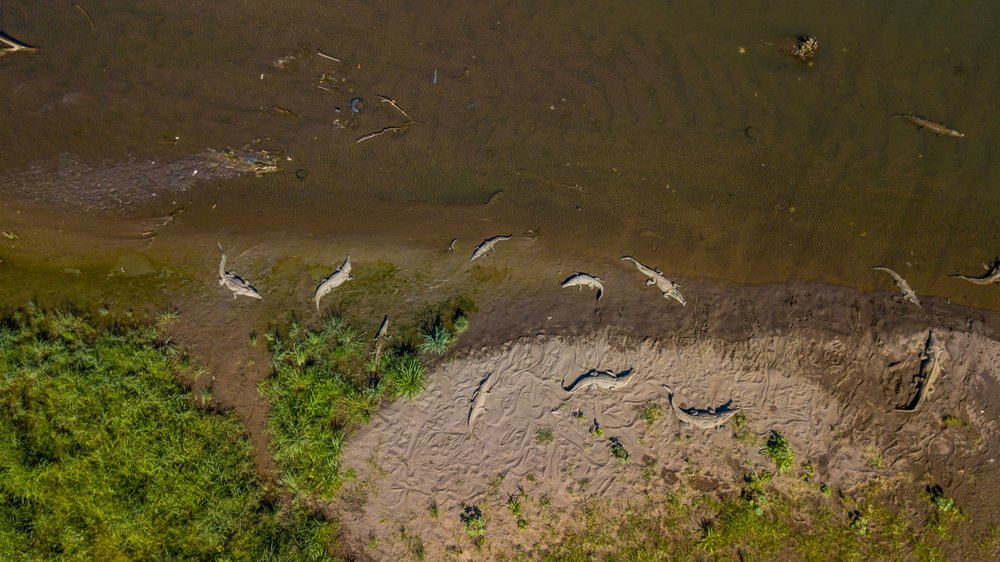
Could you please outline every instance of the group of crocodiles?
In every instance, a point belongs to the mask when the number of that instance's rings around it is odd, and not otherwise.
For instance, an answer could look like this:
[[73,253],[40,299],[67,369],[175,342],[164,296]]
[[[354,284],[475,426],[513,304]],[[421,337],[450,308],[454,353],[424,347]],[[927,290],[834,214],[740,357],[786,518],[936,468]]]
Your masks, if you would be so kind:
[[[219,266],[218,281],[220,286],[224,286],[232,291],[234,300],[238,296],[244,296],[257,299],[262,299],[260,293],[245,279],[233,272],[225,270],[226,258],[225,252],[220,242],[219,249],[222,254]],[[339,267],[335,269],[333,273],[321,280],[316,288],[314,297],[317,311],[320,307],[320,300],[333,289],[352,279],[350,275],[351,269],[350,255],[347,255]]]
[[[679,421],[702,429],[712,429],[725,425],[738,411],[730,407],[732,400],[718,408],[681,408],[674,401],[674,394],[668,385],[660,385],[667,390],[669,406]],[[563,389],[570,394],[589,389],[612,391],[625,387],[634,380],[633,369],[629,368],[619,372],[592,369],[579,376]],[[467,421],[468,431],[473,432],[475,422],[485,408],[486,401],[496,383],[495,374],[491,373],[482,380],[472,395]],[[552,411],[559,412],[565,402]]]
[[[621,261],[630,261],[635,264],[638,270],[647,277],[646,286],[655,285],[661,292],[664,298],[673,298],[682,305],[686,305],[686,300],[679,290],[679,285],[665,277],[660,269],[648,267],[632,257],[627,255],[620,258]],[[603,281],[599,278],[590,274],[582,272],[576,272],[562,282],[561,287],[582,286],[593,288],[597,290],[596,298],[599,302],[604,293]]]
[[[982,264],[987,271],[985,274],[979,277],[972,277],[961,275],[952,275],[949,277],[962,279],[974,284],[983,285],[1000,284],[1000,257],[997,257],[991,265]],[[922,305],[916,294],[906,281],[897,273],[891,269],[881,266],[872,267],[873,270],[885,272],[890,276],[902,293],[905,300],[917,306]]]
[[[630,261],[635,265],[640,273],[647,277],[646,285],[655,287],[660,290],[664,298],[672,298],[682,305],[686,305],[686,299],[680,292],[678,284],[666,278],[660,269],[647,266],[627,254],[619,259],[623,261]],[[260,293],[247,281],[233,272],[225,270],[226,255],[220,243],[219,247],[222,255],[219,267],[219,284],[228,288],[233,292],[235,298],[239,296],[261,299]],[[352,279],[350,275],[351,267],[349,254],[339,267],[320,282],[316,289],[314,298],[318,311],[321,298],[335,288]],[[596,297],[599,302],[604,294],[603,281],[596,276],[583,272],[575,272],[561,283],[562,287],[580,286],[596,289]],[[982,277],[970,277],[962,275],[951,275],[978,285],[1000,284],[1000,256],[990,266],[984,265],[987,271]],[[876,266],[873,270],[886,272],[903,293],[904,299],[920,307],[920,302],[916,294],[906,281],[898,273],[886,267]],[[491,252],[495,252],[495,245],[499,242],[512,239],[512,234],[494,236],[486,239],[474,248],[470,262],[482,257]],[[456,240],[452,240],[449,250],[453,249]]]

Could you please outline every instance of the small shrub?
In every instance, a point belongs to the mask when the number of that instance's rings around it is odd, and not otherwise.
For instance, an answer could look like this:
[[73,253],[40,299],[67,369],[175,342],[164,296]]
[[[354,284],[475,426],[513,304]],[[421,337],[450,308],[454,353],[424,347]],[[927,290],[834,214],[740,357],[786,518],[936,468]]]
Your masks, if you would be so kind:
[[619,464],[626,464],[629,459],[629,454],[619,439],[614,437],[610,439],[612,456],[616,459]]
[[520,518],[522,511],[521,504],[518,498],[514,495],[510,495],[508,498],[507,506],[511,513],[516,517]]
[[539,444],[546,444],[551,443],[554,439],[554,434],[553,429],[548,427],[540,428],[536,431],[535,441]]
[[662,416],[662,411],[658,405],[652,403],[648,403],[640,410],[640,415],[646,422],[647,428],[651,428],[657,419]]
[[942,425],[946,428],[959,427],[963,427],[968,425],[966,421],[959,417],[947,415],[942,418]]
[[463,512],[460,517],[463,524],[463,528],[465,532],[470,538],[479,539],[485,536],[485,522],[481,510],[476,505],[466,505]]
[[599,422],[595,419],[592,425],[589,430],[590,434],[599,437],[603,437],[603,430]]
[[432,500],[428,505],[428,509],[429,515],[433,518],[437,519],[439,515],[439,507],[436,500]]
[[810,463],[806,463],[801,466],[800,475],[800,479],[806,482],[811,482],[815,475],[815,470],[814,466]]
[[761,448],[760,453],[764,455],[773,462],[774,462],[779,473],[784,473],[791,469],[794,462],[794,453],[787,439],[776,430],[772,430],[765,445]]
[[768,497],[764,490],[764,485],[772,479],[770,472],[764,470],[751,472],[744,476],[744,483],[742,488],[740,497],[753,512],[758,516],[762,516],[768,503]]
[[868,537],[870,534],[870,529],[868,519],[860,512],[856,511],[852,515],[850,526],[855,533],[862,537]]
[[467,317],[463,315],[459,314],[455,318],[453,322],[453,327],[456,335],[460,335],[468,329],[469,325],[469,321]]
[[820,491],[824,496],[828,497],[832,496],[832,492],[833,492],[832,488],[827,484],[826,483],[822,483],[821,485],[820,483]]
[[423,339],[419,346],[420,352],[442,354],[446,352],[455,340],[452,334],[439,324],[435,324],[430,331],[423,334]]

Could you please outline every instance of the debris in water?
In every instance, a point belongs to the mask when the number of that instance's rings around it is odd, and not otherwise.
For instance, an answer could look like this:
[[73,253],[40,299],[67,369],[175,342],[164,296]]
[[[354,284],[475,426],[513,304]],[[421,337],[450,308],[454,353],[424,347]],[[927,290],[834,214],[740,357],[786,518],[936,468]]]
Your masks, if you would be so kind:
[[0,30],[0,56],[17,52],[34,52],[39,49],[36,48],[21,42]]
[[816,53],[818,49],[818,42],[816,38],[804,35],[798,37],[796,45],[793,47],[791,52],[793,56],[807,63],[811,66]]

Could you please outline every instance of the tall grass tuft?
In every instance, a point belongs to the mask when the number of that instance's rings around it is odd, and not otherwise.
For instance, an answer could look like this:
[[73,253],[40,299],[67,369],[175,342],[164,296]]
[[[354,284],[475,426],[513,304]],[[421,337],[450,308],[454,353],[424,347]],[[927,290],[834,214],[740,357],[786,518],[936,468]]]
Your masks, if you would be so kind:
[[454,337],[449,331],[439,324],[435,324],[431,329],[422,334],[422,340],[418,347],[421,352],[430,353],[441,354],[445,353],[454,341]]
[[310,330],[294,324],[283,334],[273,332],[268,338],[274,355],[272,375],[261,383],[260,389],[269,401],[270,411],[267,427],[272,437],[271,446],[274,459],[280,470],[280,481],[297,494],[329,499],[342,484],[341,457],[344,439],[356,428],[368,422],[384,399],[404,396],[411,398],[421,391],[426,383],[424,368],[419,359],[403,351],[390,350],[383,354],[377,370],[368,352],[368,342],[342,319],[330,318],[317,330]]
[[194,407],[196,400],[174,381],[179,369],[149,326],[98,333],[84,317],[62,312],[46,312],[31,308],[0,320],[0,478],[0,560],[60,559],[85,560],[219,559],[326,560],[333,529],[319,517],[300,508],[283,509],[256,476],[248,442],[238,421],[230,414],[211,413]]

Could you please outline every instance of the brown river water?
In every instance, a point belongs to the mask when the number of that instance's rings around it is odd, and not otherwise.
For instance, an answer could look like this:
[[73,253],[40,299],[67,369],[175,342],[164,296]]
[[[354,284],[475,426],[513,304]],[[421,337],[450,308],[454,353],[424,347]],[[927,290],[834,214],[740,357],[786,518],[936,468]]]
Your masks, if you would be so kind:
[[[279,239],[288,253],[301,244],[354,237],[394,244],[462,237],[465,250],[485,236],[528,233],[552,252],[613,260],[626,252],[659,266],[671,276],[749,283],[820,280],[862,289],[894,290],[889,278],[870,269],[883,264],[902,274],[920,294],[1000,311],[1000,290],[948,278],[949,274],[979,275],[1000,250],[1000,115],[994,110],[1000,86],[1000,3],[964,3],[563,1],[535,2],[119,1],[50,2],[2,0],[0,29],[40,51],[0,56],[0,229],[17,237],[0,239],[0,274],[9,304],[20,304],[48,283],[60,298],[69,298],[76,283],[29,273],[42,266],[86,276],[88,264],[109,263],[143,273],[206,259],[209,284],[219,237],[247,246]],[[279,172],[258,177],[210,168],[205,154],[228,147],[283,150]],[[817,37],[820,47],[812,67],[782,52],[800,33]],[[896,116],[899,112],[920,115],[964,132],[965,138],[939,137]],[[357,143],[366,134],[402,125],[411,117],[415,124]],[[378,96],[395,99],[399,111]]]

